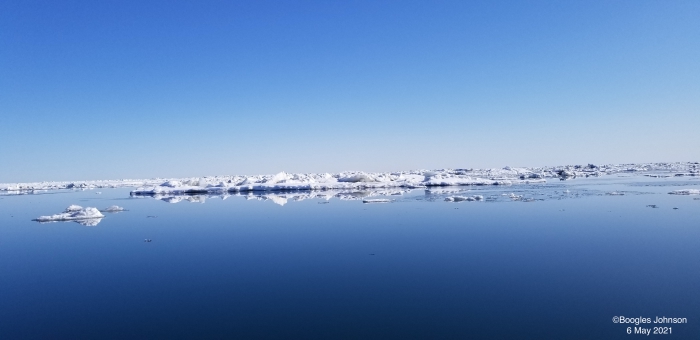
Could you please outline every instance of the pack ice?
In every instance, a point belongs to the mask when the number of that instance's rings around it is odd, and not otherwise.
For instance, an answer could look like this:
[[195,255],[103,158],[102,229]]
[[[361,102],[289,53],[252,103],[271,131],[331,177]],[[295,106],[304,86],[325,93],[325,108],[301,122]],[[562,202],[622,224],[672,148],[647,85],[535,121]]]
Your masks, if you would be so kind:
[[496,169],[454,169],[418,170],[378,173],[372,173],[357,171],[348,171],[335,174],[324,173],[320,174],[310,173],[289,174],[284,171],[273,175],[227,176],[169,179],[158,178],[142,180],[126,179],[118,180],[58,182],[18,183],[8,183],[0,184],[0,194],[29,194],[47,190],[67,189],[76,190],[87,190],[99,188],[133,187],[132,195],[217,194],[243,192],[278,192],[304,190],[353,190],[403,188],[422,188],[476,185],[503,185],[544,183],[548,179],[565,180],[575,178],[583,178],[624,173],[637,173],[649,176],[700,176],[700,165],[696,162],[677,162],[675,163],[658,163],[597,165],[593,164],[539,167],[507,167]]

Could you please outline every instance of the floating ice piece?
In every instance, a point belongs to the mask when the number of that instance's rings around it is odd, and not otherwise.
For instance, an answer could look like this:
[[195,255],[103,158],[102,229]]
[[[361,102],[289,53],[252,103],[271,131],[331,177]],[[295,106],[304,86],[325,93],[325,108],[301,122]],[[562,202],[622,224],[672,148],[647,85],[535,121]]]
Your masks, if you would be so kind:
[[125,209],[116,205],[113,205],[103,210],[106,212],[118,212],[125,211]]
[[476,195],[472,196],[453,196],[445,198],[445,201],[452,202],[472,201],[481,201],[483,200],[483,196],[479,195]]
[[668,193],[670,194],[679,195],[700,195],[700,190],[698,189],[683,189],[679,190],[675,190]]
[[611,192],[606,193],[606,195],[615,196],[619,196],[626,195],[622,192],[615,191]]
[[506,196],[512,199],[513,200],[519,200],[523,198],[523,196],[521,195],[516,195],[513,193],[509,193],[511,194],[503,194],[501,195]]
[[66,221],[94,219],[103,218],[104,216],[99,210],[93,207],[82,208],[82,207],[75,205],[71,205],[63,213],[47,216],[41,216],[33,220],[36,221],[43,222]]
[[366,203],[389,203],[392,201],[389,199],[365,199],[361,202]]

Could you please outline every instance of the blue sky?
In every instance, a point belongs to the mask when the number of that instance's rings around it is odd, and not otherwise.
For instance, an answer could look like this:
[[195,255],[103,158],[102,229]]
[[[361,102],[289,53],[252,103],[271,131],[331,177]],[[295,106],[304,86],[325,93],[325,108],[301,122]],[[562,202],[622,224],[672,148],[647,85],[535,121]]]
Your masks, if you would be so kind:
[[700,1],[245,1],[6,1],[0,4],[0,182],[130,178],[290,172],[380,171],[424,168],[529,166],[570,164],[700,160]]

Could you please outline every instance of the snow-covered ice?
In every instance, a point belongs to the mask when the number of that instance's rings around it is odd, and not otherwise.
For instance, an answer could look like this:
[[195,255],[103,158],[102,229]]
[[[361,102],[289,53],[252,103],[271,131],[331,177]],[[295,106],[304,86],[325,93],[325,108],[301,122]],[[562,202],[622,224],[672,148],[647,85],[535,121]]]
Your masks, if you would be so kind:
[[33,220],[35,221],[42,222],[71,221],[80,220],[95,219],[99,219],[105,216],[96,208],[92,207],[88,207],[84,208],[80,206],[76,205],[71,205],[67,207],[63,213],[45,216],[41,216]]
[[115,205],[113,205],[103,210],[105,212],[111,212],[109,213],[118,212],[124,211],[126,210],[122,207]]
[[576,179],[626,173],[642,173],[652,176],[700,176],[700,165],[696,162],[622,164],[614,165],[578,165],[535,167],[531,168],[507,166],[495,169],[452,169],[418,170],[376,173],[349,171],[333,174],[300,173],[296,174],[281,172],[272,175],[232,176],[209,176],[205,177],[133,180],[78,181],[66,182],[10,183],[0,184],[0,194],[6,195],[39,193],[46,190],[70,189],[75,190],[89,190],[99,188],[131,187],[137,189],[131,190],[132,195],[162,195],[203,194],[218,195],[227,193],[248,192],[282,192],[289,191],[368,190],[398,188],[424,188],[458,186],[475,186],[541,184],[553,179],[562,180]]

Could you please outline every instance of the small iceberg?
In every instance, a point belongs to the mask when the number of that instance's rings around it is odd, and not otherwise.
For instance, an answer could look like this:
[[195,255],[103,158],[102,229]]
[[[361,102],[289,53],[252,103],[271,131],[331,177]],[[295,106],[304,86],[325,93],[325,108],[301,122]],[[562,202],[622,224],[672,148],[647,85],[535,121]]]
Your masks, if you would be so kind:
[[88,207],[84,208],[80,206],[76,205],[69,205],[63,213],[46,216],[40,216],[32,221],[45,222],[70,221],[86,220],[95,219],[100,219],[105,216],[96,208],[92,207]]

